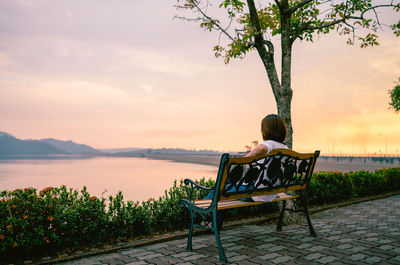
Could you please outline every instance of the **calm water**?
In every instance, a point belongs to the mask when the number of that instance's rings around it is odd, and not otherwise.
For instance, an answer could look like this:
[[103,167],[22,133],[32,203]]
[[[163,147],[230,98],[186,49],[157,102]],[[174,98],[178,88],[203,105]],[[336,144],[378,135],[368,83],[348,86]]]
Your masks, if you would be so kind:
[[217,168],[212,166],[186,163],[181,163],[159,160],[152,160],[144,158],[115,158],[97,157],[99,158],[83,159],[47,160],[0,160],[0,190],[13,190],[18,188],[33,187],[39,189],[50,186],[57,187],[64,185],[70,188],[80,189],[85,185],[89,193],[99,197],[103,194],[103,196],[114,195],[121,190],[125,200],[133,200],[141,201],[150,198],[157,198],[161,195],[163,195],[165,190],[172,186],[175,179],[179,180],[184,178],[199,179],[203,177],[210,178],[216,178]]

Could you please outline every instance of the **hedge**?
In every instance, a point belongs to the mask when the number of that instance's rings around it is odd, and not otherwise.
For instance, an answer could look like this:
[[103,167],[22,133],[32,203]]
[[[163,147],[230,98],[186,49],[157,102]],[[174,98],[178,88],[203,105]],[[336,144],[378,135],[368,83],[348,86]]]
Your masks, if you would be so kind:
[[[48,255],[56,255],[67,250],[74,250],[87,247],[97,247],[106,244],[113,244],[123,241],[133,240],[141,236],[183,229],[189,227],[189,215],[187,210],[179,206],[180,199],[187,197],[189,191],[182,181],[178,184],[176,180],[172,187],[162,196],[156,200],[152,199],[142,202],[124,201],[122,192],[107,198],[99,198],[90,195],[84,187],[81,191],[70,189],[64,186],[58,187],[49,187],[39,191],[33,188],[18,189],[14,191],[1,191],[0,196],[0,260],[9,261],[20,259],[42,257]],[[309,199],[310,205],[317,205],[333,203],[364,196],[400,190],[400,168],[378,170],[374,172],[360,171],[347,173],[335,172],[318,172],[313,175],[309,192]],[[227,218],[234,218],[238,216],[258,215],[277,211],[277,204],[268,204],[261,206],[229,211]],[[206,180],[204,178],[199,181],[201,185],[211,187],[215,184],[214,180]],[[195,198],[203,198],[207,193],[196,193]]]
[[340,202],[353,198],[357,198],[371,195],[400,190],[400,168],[378,169],[374,172],[364,171],[358,171],[346,173],[336,172],[320,172],[314,173],[311,179],[308,196],[310,205],[319,205]]

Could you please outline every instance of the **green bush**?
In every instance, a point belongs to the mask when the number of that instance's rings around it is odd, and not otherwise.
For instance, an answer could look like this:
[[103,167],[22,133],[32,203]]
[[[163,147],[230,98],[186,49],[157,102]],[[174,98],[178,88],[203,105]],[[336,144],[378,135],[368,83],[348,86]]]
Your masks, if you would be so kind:
[[[1,191],[0,196],[0,260],[38,256],[51,255],[61,250],[72,249],[89,246],[96,246],[121,240],[125,240],[149,234],[166,232],[188,227],[189,221],[188,211],[180,206],[180,199],[188,197],[189,189],[182,182],[178,185],[176,180],[172,187],[162,196],[156,200],[152,199],[142,202],[124,201],[121,191],[114,196],[109,196],[108,200],[89,195],[85,187],[80,191],[69,189],[63,185],[59,188],[49,187],[39,191],[33,188],[18,189],[14,191]],[[214,186],[214,181],[203,179],[198,182],[202,185],[210,187]],[[201,198],[205,196],[206,192],[194,194],[195,198]]]
[[400,168],[391,168],[389,169],[381,169],[374,172],[364,171],[359,171],[346,173],[336,172],[318,172],[313,174],[310,184],[308,195],[308,200],[311,205],[317,205],[333,203],[343,201],[348,199],[355,198],[388,192],[400,190]]
[[309,190],[308,195],[309,203],[313,205],[327,204],[341,201],[346,200],[353,197],[353,185],[350,174],[344,174],[340,172],[318,172],[313,174],[313,177],[311,178]]
[[379,177],[383,179],[384,186],[388,188],[386,189],[389,191],[396,191],[400,190],[400,168],[390,168],[386,169],[381,169],[376,171],[375,174],[379,176]]
[[[164,195],[157,199],[152,199],[142,202],[125,201],[121,192],[107,198],[98,198],[89,194],[85,188],[79,191],[62,186],[58,188],[49,187],[39,191],[32,188],[18,189],[14,191],[1,191],[0,196],[0,260],[13,260],[27,257],[32,258],[36,256],[52,255],[62,250],[96,246],[136,238],[140,236],[188,228],[190,218],[187,209],[180,206],[180,200],[188,197],[189,187],[185,186],[182,181],[175,181],[173,185]],[[311,180],[308,195],[310,205],[317,205],[333,203],[355,198],[384,192],[400,190],[400,168],[378,170],[372,173],[367,171],[360,171],[347,173],[333,172],[319,172],[314,174]],[[236,219],[241,216],[252,216],[274,212],[278,211],[277,204],[267,204],[254,207],[246,207],[229,211],[224,215],[228,219]],[[214,187],[215,180],[207,180],[203,178],[198,183],[203,186]],[[197,190],[192,194],[193,198],[204,198],[209,192]]]

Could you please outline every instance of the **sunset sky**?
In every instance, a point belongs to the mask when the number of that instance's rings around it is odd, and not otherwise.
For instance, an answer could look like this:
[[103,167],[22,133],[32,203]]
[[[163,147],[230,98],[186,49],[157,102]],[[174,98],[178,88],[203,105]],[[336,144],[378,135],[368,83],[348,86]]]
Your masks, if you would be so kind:
[[[120,148],[124,147],[206,149],[225,151],[241,151],[254,140],[261,140],[260,121],[267,114],[276,112],[276,104],[261,61],[254,51],[243,60],[237,60],[227,65],[215,58],[212,49],[218,39],[218,34],[205,32],[196,24],[173,19],[174,15],[179,13],[174,7],[175,1],[155,0],[0,0],[0,130],[22,139],[54,138],[87,144],[97,148]],[[320,149],[322,154],[339,153],[382,153],[386,151],[393,154],[400,154],[400,115],[388,109],[388,92],[400,76],[400,40],[387,30],[378,32],[380,46],[366,49],[346,45],[346,39],[334,33],[320,38],[313,43],[296,41],[293,51],[292,74],[292,87],[294,94],[292,104],[292,116],[294,128],[294,149],[302,152]]]

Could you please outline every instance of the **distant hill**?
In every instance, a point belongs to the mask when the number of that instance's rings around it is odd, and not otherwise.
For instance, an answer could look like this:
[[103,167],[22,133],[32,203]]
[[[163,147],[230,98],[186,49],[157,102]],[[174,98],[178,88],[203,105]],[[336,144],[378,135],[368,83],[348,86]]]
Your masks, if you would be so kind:
[[63,154],[67,154],[66,152],[59,149],[47,143],[36,140],[21,140],[16,138],[11,135],[6,133],[0,132],[0,155],[6,156],[9,155],[40,155]]
[[14,156],[37,155],[80,155],[87,154],[91,155],[102,154],[102,152],[91,147],[86,145],[81,144],[77,144],[71,141],[62,141],[54,139],[30,140],[23,140],[16,138],[10,134],[4,132],[0,132],[0,156]]
[[220,154],[220,152],[211,150],[191,150],[176,148],[164,148],[158,149],[146,148],[148,149],[126,150],[122,149],[122,151],[116,152],[115,151],[111,153],[112,152],[108,153],[113,156],[140,156],[145,157],[151,155],[159,154],[166,155],[216,155]]
[[48,156],[55,155],[79,155],[102,156],[142,157],[150,157],[156,155],[218,155],[220,152],[209,150],[191,150],[176,148],[162,148],[158,149],[146,148],[123,148],[99,150],[87,145],[76,143],[70,140],[66,141],[58,140],[53,138],[49,138],[38,140],[21,140],[5,132],[0,132],[0,156],[33,156],[37,155],[40,156],[44,155]]
[[102,152],[87,145],[83,144],[77,144],[70,140],[66,141],[63,141],[51,138],[46,138],[48,139],[41,139],[40,142],[41,142],[47,143],[55,147],[60,150],[61,150],[70,154],[89,154],[94,155],[101,154]]
[[13,136],[7,133],[3,132],[0,131],[0,136],[6,136],[13,137]]
[[143,148],[114,148],[110,149],[101,149],[100,151],[107,153],[113,154],[114,153],[121,153],[130,152],[134,152],[145,149]]

